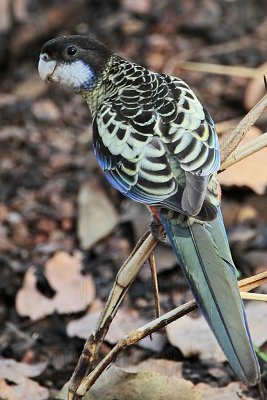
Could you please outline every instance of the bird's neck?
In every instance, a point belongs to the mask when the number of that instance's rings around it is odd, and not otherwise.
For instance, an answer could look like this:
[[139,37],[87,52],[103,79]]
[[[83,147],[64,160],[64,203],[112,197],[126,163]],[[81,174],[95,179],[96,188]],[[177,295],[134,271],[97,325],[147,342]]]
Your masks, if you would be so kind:
[[84,99],[88,105],[91,111],[93,116],[101,105],[103,101],[115,95],[118,89],[113,79],[113,70],[116,69],[120,61],[120,57],[115,54],[113,54],[109,59],[96,85],[91,90],[85,89],[79,90],[77,93],[81,95]]

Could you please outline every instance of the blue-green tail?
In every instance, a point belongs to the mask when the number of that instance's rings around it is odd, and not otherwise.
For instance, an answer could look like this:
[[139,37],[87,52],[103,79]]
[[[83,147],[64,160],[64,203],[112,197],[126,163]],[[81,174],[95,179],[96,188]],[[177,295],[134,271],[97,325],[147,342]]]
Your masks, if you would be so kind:
[[254,351],[249,332],[243,304],[240,295],[237,282],[236,273],[229,247],[220,210],[218,208],[218,216],[212,221],[205,224],[196,223],[179,226],[174,220],[168,220],[159,209],[159,214],[163,225],[199,307],[217,339],[229,362],[231,367],[238,378],[251,386],[260,380],[260,371],[258,361]]

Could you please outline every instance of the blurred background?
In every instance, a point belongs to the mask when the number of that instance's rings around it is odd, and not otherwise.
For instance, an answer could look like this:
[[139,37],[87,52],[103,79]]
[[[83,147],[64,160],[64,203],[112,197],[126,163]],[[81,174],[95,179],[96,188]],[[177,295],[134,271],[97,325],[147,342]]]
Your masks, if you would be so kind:
[[[203,101],[216,122],[220,139],[225,138],[236,124],[266,92],[263,77],[267,70],[266,50],[267,20],[267,2],[263,0],[181,0],[177,1],[137,0],[0,0],[0,301],[0,388],[8,399],[20,399],[14,391],[22,378],[29,391],[28,398],[43,399],[52,398],[69,378],[83,346],[84,339],[93,328],[100,310],[110,291],[118,270],[138,239],[149,227],[150,217],[145,208],[126,199],[110,187],[104,179],[92,152],[91,117],[83,100],[69,90],[41,82],[37,70],[40,49],[47,40],[64,34],[80,34],[93,36],[124,57],[158,72],[173,74],[185,80]],[[222,207],[233,256],[241,278],[267,270],[267,176],[266,171],[267,149],[261,151],[220,175],[223,188]],[[219,390],[235,381],[231,371],[214,357],[217,351],[206,336],[200,341],[198,324],[188,332],[183,319],[164,335],[158,334],[155,339],[126,350],[116,363],[122,366],[136,365],[148,358],[173,361],[172,369],[179,365],[181,376],[192,381],[196,385],[203,383]],[[154,318],[154,305],[149,267],[145,265],[126,298],[117,323],[101,350],[103,356],[122,335]],[[162,313],[193,298],[168,246],[160,245],[156,251],[156,256]],[[266,399],[267,305],[249,302],[248,309],[253,338],[261,353],[261,361],[264,377],[261,386],[249,390],[242,385],[244,399]],[[267,115],[265,111],[250,132],[247,141],[267,131]],[[6,365],[13,370],[20,378],[10,378]],[[196,311],[190,319],[195,324],[200,320]],[[189,339],[189,344],[178,338],[179,333]],[[261,293],[267,292],[267,286],[259,288]],[[218,66],[215,74],[211,64]]]

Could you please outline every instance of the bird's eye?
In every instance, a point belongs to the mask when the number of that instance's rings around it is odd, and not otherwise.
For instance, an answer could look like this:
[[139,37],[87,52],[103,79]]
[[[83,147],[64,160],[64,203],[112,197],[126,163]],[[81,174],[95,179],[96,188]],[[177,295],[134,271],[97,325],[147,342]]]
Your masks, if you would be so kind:
[[66,51],[67,55],[72,56],[76,54],[77,53],[77,49],[76,46],[72,45],[71,45],[67,47]]

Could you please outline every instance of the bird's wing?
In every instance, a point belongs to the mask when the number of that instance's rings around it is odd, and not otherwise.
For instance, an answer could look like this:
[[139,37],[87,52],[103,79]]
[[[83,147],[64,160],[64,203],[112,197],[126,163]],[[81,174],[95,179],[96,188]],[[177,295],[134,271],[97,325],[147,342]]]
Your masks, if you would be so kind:
[[[123,114],[128,114],[129,109],[118,103],[113,103],[103,104],[96,116],[93,123],[93,134],[94,150],[99,163],[110,183],[124,194],[134,200],[148,204],[157,204],[177,192],[178,185],[168,161],[166,149],[160,138],[154,137],[154,115],[145,111],[133,117],[129,117]],[[142,124],[141,122],[143,118],[148,119],[148,123]],[[133,112],[133,106],[130,111]]]
[[[163,79],[169,90],[169,97],[176,100],[174,107],[173,102],[168,101],[168,97],[164,99],[165,103],[158,111],[160,118],[156,128],[166,146],[173,161],[173,171],[182,169],[185,173],[186,180],[185,189],[182,198],[182,209],[192,216],[198,214],[206,195],[208,182],[210,176],[219,169],[220,161],[218,139],[213,121],[208,112],[197,97],[185,82],[177,78],[166,75],[162,75]],[[171,113],[171,109],[176,110]]]
[[[146,75],[141,77],[138,86],[124,86],[112,99],[103,103],[95,117],[93,126],[94,134],[94,149],[98,160],[109,182],[123,193],[134,200],[148,204],[161,204],[175,210],[191,215],[199,214],[205,199],[209,176],[217,167],[217,138],[212,121],[200,102],[184,82],[147,71]],[[217,212],[211,206],[203,215],[209,219],[213,218]],[[135,77],[135,85],[139,76]]]
[[[169,96],[164,99],[165,104],[157,110],[160,116],[158,127],[163,140],[167,145],[171,153],[175,155],[182,169],[194,175],[204,176],[209,175],[218,170],[220,161],[218,139],[213,120],[203,105],[194,93],[185,82],[177,78],[166,75],[163,75],[165,81],[161,84],[166,84],[169,90]],[[170,108],[170,104],[175,110],[169,116],[166,111],[166,107]],[[175,99],[175,105],[170,101]]]

